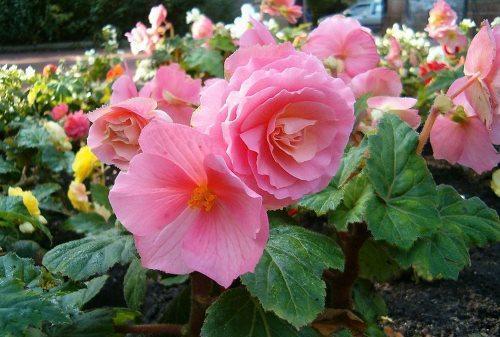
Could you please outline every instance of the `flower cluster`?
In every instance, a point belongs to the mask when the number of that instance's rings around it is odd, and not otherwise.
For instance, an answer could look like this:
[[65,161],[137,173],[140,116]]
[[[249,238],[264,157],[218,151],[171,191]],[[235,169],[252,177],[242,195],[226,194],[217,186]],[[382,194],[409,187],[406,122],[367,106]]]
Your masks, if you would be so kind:
[[[86,114],[81,110],[69,114],[69,106],[65,103],[60,103],[52,108],[50,112],[50,116],[56,121],[63,123],[64,127],[64,131],[69,138],[73,140],[81,139],[87,136],[88,131],[90,124]],[[51,128],[54,129],[58,127],[52,125]]]
[[295,5],[295,0],[266,0],[262,1],[261,8],[262,12],[268,14],[272,16],[281,16],[285,18],[288,22],[293,23],[297,23],[297,21],[302,15],[302,10],[301,6]]
[[142,52],[146,53],[147,55],[151,55],[155,49],[157,44],[161,39],[167,30],[167,23],[166,19],[167,15],[167,10],[163,5],[159,5],[152,8],[148,17],[151,26],[149,28],[141,22],[137,23],[135,28],[125,34],[130,44],[132,53],[134,54],[138,54]]
[[457,24],[457,14],[445,0],[437,0],[429,13],[428,25],[426,29],[430,37],[436,40],[443,48],[446,53],[450,55],[456,54],[467,46],[467,37],[462,33]]

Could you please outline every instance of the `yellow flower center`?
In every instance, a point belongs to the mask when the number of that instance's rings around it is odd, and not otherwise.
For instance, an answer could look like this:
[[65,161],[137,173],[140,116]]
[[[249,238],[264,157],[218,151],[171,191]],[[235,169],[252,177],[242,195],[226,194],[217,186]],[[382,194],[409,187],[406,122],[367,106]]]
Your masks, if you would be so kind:
[[193,191],[191,198],[188,202],[188,205],[193,208],[199,208],[204,210],[207,212],[212,209],[216,199],[216,195],[211,191],[209,190],[207,186],[203,185],[195,188]]

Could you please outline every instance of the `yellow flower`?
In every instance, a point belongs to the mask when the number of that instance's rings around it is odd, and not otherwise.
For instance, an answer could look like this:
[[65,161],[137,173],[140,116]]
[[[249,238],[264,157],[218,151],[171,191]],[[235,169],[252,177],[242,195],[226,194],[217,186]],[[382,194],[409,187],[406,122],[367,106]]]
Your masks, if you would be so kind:
[[73,207],[78,210],[84,212],[89,212],[91,208],[91,205],[89,201],[87,192],[84,184],[76,181],[72,181],[70,185],[68,190],[67,195]]
[[495,194],[499,197],[500,197],[500,169],[497,169],[492,175],[491,187]]
[[23,203],[30,214],[30,215],[34,216],[39,217],[41,214],[38,201],[31,191],[24,191],[19,187],[9,187],[8,191],[8,195],[11,196],[18,196],[22,197]]
[[98,158],[93,154],[91,150],[88,146],[84,146],[78,151],[73,162],[72,167],[74,173],[75,181],[81,183],[91,174],[93,169],[98,165]]

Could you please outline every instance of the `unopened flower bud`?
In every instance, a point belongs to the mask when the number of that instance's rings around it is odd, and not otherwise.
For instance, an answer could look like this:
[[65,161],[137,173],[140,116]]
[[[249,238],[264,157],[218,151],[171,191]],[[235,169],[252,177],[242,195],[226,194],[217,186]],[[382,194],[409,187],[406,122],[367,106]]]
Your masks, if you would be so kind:
[[437,95],[434,101],[433,106],[439,113],[444,114],[452,110],[454,105],[452,100],[446,95],[442,94],[438,94],[440,95]]
[[463,106],[457,106],[451,117],[452,120],[457,123],[462,123],[466,121],[467,119],[467,115]]
[[26,234],[30,234],[34,232],[35,230],[34,226],[30,223],[29,222],[25,222],[20,225],[19,224],[19,229],[22,233]]

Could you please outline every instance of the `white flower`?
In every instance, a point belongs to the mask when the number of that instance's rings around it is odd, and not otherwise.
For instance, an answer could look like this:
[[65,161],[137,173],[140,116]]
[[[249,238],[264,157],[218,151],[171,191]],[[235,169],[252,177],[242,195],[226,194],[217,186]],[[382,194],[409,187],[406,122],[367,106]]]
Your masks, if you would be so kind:
[[30,66],[28,66],[25,71],[25,74],[28,79],[33,77],[34,75],[35,77],[36,72],[34,68]]
[[35,230],[34,226],[29,222],[25,222],[20,225],[19,226],[19,230],[24,234],[30,234],[34,232]]
[[255,18],[253,19],[259,20],[260,16],[259,14],[251,4],[244,4],[241,8],[241,13],[242,13],[240,17],[235,18],[234,23],[226,25],[226,29],[230,30],[232,38],[240,38],[242,35],[250,26],[249,24],[250,18]]
[[65,151],[71,150],[72,146],[68,139],[62,126],[56,122],[52,121],[46,121],[43,126],[48,133],[50,140],[56,147],[61,149]]
[[198,20],[201,15],[201,13],[199,9],[195,7],[186,13],[186,23],[189,24],[190,24]]

